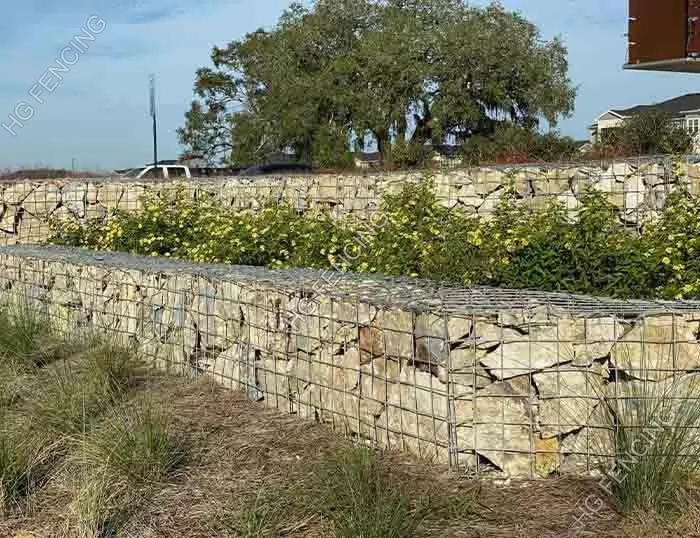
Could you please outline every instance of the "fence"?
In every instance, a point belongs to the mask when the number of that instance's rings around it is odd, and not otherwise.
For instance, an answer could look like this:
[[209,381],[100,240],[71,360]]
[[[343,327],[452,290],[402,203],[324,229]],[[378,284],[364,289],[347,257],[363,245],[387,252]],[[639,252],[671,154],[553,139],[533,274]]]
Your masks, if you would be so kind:
[[[408,184],[424,181],[426,176],[419,172],[397,172],[388,174],[291,176],[285,177],[196,179],[183,183],[171,181],[149,182],[133,182],[114,178],[79,180],[29,182],[19,181],[0,184],[0,244],[30,244],[45,241],[50,234],[50,219],[80,223],[108,218],[115,210],[134,211],[139,209],[144,194],[164,195],[176,188],[182,188],[190,196],[197,198],[208,196],[236,209],[256,209],[267,201],[289,204],[301,212],[316,208],[326,210],[338,217],[351,216],[365,218],[378,212],[382,195],[396,193]],[[437,171],[433,178],[437,199],[446,207],[488,218],[499,204],[507,184],[513,184],[523,203],[538,207],[548,200],[559,200],[574,218],[581,204],[581,198],[588,187],[604,193],[614,205],[622,225],[637,230],[660,212],[671,193],[679,189],[686,189],[695,194],[700,193],[700,167],[689,157],[680,162],[665,158],[611,162],[466,169]]]
[[329,424],[346,435],[450,465],[451,469],[479,474],[494,471],[517,477],[545,477],[555,473],[584,472],[596,468],[612,456],[615,422],[609,414],[622,406],[638,406],[651,394],[697,399],[687,389],[696,381],[700,367],[700,302],[653,302],[608,300],[568,295],[483,288],[465,289],[422,281],[305,270],[276,270],[218,265],[200,265],[155,258],[36,246],[0,247],[0,299],[30,302],[63,332],[89,327],[110,333],[164,370],[196,377],[205,375],[282,411]]

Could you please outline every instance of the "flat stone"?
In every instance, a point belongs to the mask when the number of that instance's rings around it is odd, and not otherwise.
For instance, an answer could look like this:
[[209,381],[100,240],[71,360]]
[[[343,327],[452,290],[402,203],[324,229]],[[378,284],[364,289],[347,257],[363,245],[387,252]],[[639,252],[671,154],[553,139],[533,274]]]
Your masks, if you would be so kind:
[[538,390],[540,401],[539,409],[542,438],[549,438],[572,432],[588,424],[588,420],[594,408],[602,402],[605,396],[604,384],[607,374],[602,365],[597,364],[594,368],[582,370],[572,366],[561,366],[558,371],[549,371],[532,375]]
[[612,317],[604,317],[600,318],[588,318],[575,320],[575,334],[573,339],[574,357],[573,364],[577,366],[588,366],[594,361],[607,357],[616,341],[624,335],[628,327],[616,318]]
[[611,360],[614,366],[623,370],[630,376],[637,379],[659,380],[671,377],[675,372],[695,370],[700,367],[700,345],[697,340],[700,329],[700,323],[687,321],[682,315],[662,315],[643,318],[612,347]]
[[34,191],[35,187],[32,183],[25,182],[23,183],[15,183],[5,188],[2,192],[2,201],[9,205],[21,205],[24,200]]
[[489,373],[499,379],[507,379],[545,369],[557,364],[568,362],[574,359],[574,350],[572,341],[561,333],[557,327],[539,329],[527,335],[514,336],[512,340],[502,342],[499,347],[481,359],[481,364],[485,366]]
[[530,406],[532,395],[528,386],[524,392],[507,381],[495,383],[477,392],[472,396],[455,401],[456,428],[458,448],[459,453],[473,451],[486,458],[508,475],[526,477],[534,475],[535,459],[533,451],[533,418]]
[[44,217],[52,213],[58,206],[61,201],[61,191],[58,185],[52,184],[42,184],[33,189],[22,201],[22,206],[26,212],[34,216],[40,217]]

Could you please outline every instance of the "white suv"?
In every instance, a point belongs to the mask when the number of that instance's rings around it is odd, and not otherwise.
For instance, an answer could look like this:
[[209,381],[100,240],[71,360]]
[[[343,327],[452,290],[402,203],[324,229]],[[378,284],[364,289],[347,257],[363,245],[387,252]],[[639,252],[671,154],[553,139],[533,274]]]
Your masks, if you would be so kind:
[[124,175],[127,177],[132,177],[136,179],[165,179],[182,178],[191,179],[191,173],[188,166],[180,165],[159,165],[157,166],[151,165],[141,169],[137,169],[131,170]]

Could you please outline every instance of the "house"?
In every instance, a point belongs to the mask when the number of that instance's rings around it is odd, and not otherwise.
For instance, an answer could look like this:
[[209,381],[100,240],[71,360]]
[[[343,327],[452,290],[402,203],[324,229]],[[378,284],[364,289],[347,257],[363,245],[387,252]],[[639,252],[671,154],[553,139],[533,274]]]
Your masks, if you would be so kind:
[[381,153],[375,151],[370,153],[366,152],[357,153],[355,157],[355,164],[357,168],[367,169],[373,167],[380,166],[382,163],[382,158]]
[[654,104],[640,105],[625,109],[610,109],[598,117],[593,124],[589,126],[591,144],[599,142],[607,129],[618,128],[628,119],[639,113],[652,110],[662,110],[672,115],[676,123],[694,136],[694,153],[700,153],[700,93],[694,93],[685,95]]
[[574,142],[574,143],[576,150],[580,153],[586,153],[592,150],[593,149],[593,145],[590,140],[578,140]]

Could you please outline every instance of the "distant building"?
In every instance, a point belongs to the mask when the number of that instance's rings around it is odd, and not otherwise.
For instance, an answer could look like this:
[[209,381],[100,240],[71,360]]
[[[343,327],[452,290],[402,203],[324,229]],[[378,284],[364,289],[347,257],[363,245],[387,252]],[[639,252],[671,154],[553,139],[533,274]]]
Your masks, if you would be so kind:
[[374,166],[380,166],[382,162],[382,157],[380,152],[362,152],[357,154],[356,153],[355,162],[356,167],[364,169],[370,168]]
[[590,141],[593,145],[601,140],[606,130],[621,127],[626,120],[640,113],[653,110],[662,110],[674,116],[674,122],[692,135],[694,140],[694,153],[700,153],[700,93],[685,95],[655,104],[641,105],[625,109],[611,109],[599,116],[589,128],[590,134]]

